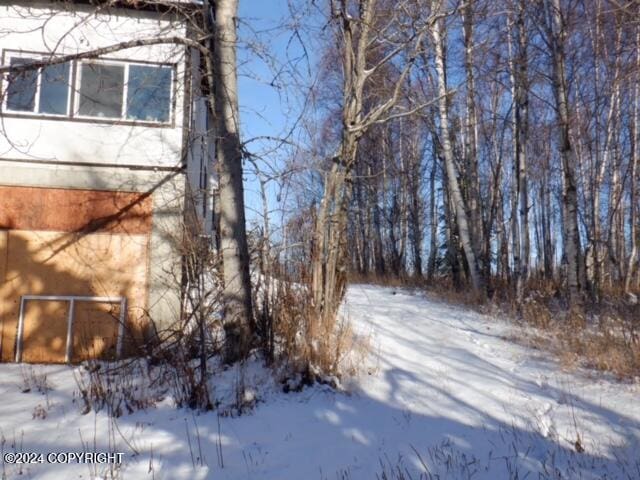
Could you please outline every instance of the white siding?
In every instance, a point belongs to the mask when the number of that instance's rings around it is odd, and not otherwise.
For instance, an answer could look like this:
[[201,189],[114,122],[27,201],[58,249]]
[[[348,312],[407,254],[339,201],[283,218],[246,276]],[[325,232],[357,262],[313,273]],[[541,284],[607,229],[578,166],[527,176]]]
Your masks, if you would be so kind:
[[[105,58],[177,64],[177,77],[174,83],[175,106],[172,112],[173,125],[160,127],[121,125],[72,121],[4,117],[0,126],[0,156],[4,158],[64,162],[82,162],[146,166],[173,167],[180,164],[181,157],[184,95],[184,47],[165,44],[119,51]],[[54,9],[47,5],[33,2],[29,7],[0,5],[0,50],[15,50],[61,54],[71,54],[95,49],[135,39],[184,34],[184,27],[172,20],[169,16],[122,9],[114,9],[97,14],[92,6],[76,6],[74,10],[67,4]]]

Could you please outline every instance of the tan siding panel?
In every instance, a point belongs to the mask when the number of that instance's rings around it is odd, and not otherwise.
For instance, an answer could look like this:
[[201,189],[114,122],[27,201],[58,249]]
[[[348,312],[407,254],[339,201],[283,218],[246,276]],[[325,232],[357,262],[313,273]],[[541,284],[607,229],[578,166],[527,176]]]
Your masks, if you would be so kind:
[[69,302],[51,301],[31,300],[25,302],[23,344],[23,350],[22,361],[32,363],[60,363],[65,361],[68,311]]
[[[127,297],[128,302],[128,323],[134,336],[139,337],[144,326],[148,294],[147,289],[148,235],[136,235],[99,233],[93,234],[77,234],[53,232],[12,230],[8,232],[6,270],[6,281],[0,285],[0,312],[3,320],[2,343],[2,360],[11,361],[14,357],[20,296],[25,295],[66,295]],[[84,352],[111,348],[111,341],[100,341],[96,339],[79,349]],[[25,331],[43,325],[47,318],[39,319],[28,317],[25,323]],[[81,307],[81,324],[88,322],[103,322],[104,311],[91,320]],[[108,338],[111,327],[103,327],[97,332],[96,337]],[[59,361],[59,351],[53,348],[50,361]],[[49,333],[42,333],[47,340],[51,340]],[[53,318],[57,315],[52,311]]]
[[[7,245],[8,239],[8,231],[4,230],[0,230],[0,285],[4,285],[6,278],[6,272],[8,253]],[[8,347],[4,345],[5,331],[5,312],[8,308],[7,299],[0,297],[0,360],[4,360],[3,351],[13,347],[10,344]]]
[[120,304],[103,304],[84,302],[76,302],[74,312],[72,361],[77,362],[89,358],[98,358],[106,360],[114,360],[116,355],[118,330],[120,311]]

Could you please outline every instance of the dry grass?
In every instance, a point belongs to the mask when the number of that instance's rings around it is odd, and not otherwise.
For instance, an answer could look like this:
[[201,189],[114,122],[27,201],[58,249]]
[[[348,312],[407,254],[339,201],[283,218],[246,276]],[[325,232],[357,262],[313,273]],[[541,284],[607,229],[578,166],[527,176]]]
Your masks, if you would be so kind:
[[626,379],[640,376],[640,343],[636,332],[634,332],[633,324],[626,320],[613,316],[601,320],[596,328],[587,328],[580,331],[570,327],[558,328],[557,343],[557,352],[561,359],[564,366],[572,366],[580,364],[603,371],[611,372],[621,379]]
[[21,389],[22,393],[27,393],[33,390],[45,395],[52,389],[45,370],[37,369],[32,365],[28,366],[21,366],[21,374],[23,382]]
[[[341,378],[355,373],[355,367],[365,353],[364,342],[353,333],[349,319],[340,314],[326,319],[320,318],[314,306],[308,275],[292,278],[275,265],[271,265],[271,275],[269,283],[261,288],[261,295],[255,305],[260,305],[258,319],[265,357],[271,361],[279,372],[284,390],[299,390],[305,386],[317,382],[337,386]],[[297,271],[305,271],[302,267]]]
[[448,279],[441,281],[427,283],[424,288],[431,297],[440,301],[457,305],[461,305],[477,311],[482,311],[486,304],[485,300],[480,298],[469,289],[464,290],[456,289]]
[[519,306],[515,301],[503,299],[499,306],[509,316],[535,328],[536,332],[530,335],[529,339],[535,347],[551,351],[558,357],[565,368],[575,368],[581,366],[611,373],[621,379],[630,379],[640,376],[640,306],[628,304],[621,292],[609,292],[600,303],[585,301],[582,305],[569,308],[559,295],[557,286],[551,282],[545,283],[538,280],[528,284],[524,301]]
[[424,286],[425,282],[424,278],[418,277],[398,276],[390,274],[380,275],[373,273],[362,274],[353,272],[350,272],[348,276],[348,282],[351,284],[355,284],[359,283],[393,287]]
[[622,379],[632,379],[640,376],[640,305],[631,305],[621,288],[608,287],[601,295],[602,300],[596,302],[585,299],[581,306],[570,308],[562,294],[562,286],[555,281],[542,278],[533,278],[527,282],[522,303],[518,303],[513,287],[505,281],[493,279],[491,283],[491,300],[484,304],[466,291],[456,290],[449,280],[425,287],[429,294],[449,303],[463,305],[486,313],[496,311],[508,318],[512,318],[534,328],[535,332],[528,334],[528,342],[536,348],[550,351],[558,357],[565,368],[576,368],[581,366],[611,373]]
[[150,380],[141,363],[137,362],[123,362],[119,364],[111,364],[95,361],[87,361],[83,367],[74,371],[74,378],[78,387],[77,395],[81,402],[80,407],[82,415],[93,411],[98,412],[103,410],[113,417],[117,417],[154,406],[158,399],[153,394],[150,388]]

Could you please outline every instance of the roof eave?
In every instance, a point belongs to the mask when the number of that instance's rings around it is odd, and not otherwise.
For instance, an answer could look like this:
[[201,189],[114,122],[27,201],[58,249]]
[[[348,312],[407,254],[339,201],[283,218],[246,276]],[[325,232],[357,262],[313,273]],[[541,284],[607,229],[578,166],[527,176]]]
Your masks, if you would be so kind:
[[201,2],[194,0],[49,0],[53,3],[60,3],[64,2],[68,3],[85,4],[135,10],[152,11],[163,13],[182,11],[194,11],[201,8]]

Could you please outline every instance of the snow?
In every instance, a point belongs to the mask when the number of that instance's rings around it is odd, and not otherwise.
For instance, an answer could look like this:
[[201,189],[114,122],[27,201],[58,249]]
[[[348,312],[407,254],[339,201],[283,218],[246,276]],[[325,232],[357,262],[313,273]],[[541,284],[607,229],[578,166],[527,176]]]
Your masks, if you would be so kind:
[[[3,478],[39,479],[110,478],[139,479],[375,479],[400,466],[416,478],[465,479],[539,478],[640,478],[640,401],[640,384],[620,383],[589,371],[563,372],[549,355],[511,342],[514,326],[493,318],[426,298],[424,294],[358,284],[350,287],[343,311],[359,335],[369,342],[369,354],[360,361],[359,375],[343,381],[343,393],[319,385],[286,395],[257,360],[249,362],[241,373],[238,366],[219,372],[213,380],[215,398],[222,402],[220,410],[203,414],[176,408],[169,397],[149,409],[111,420],[104,412],[82,414],[72,367],[0,364],[0,427],[3,452],[45,452],[113,451],[125,453],[122,466],[110,472],[106,465],[3,465]],[[240,416],[230,405],[241,378],[246,385],[242,400],[257,404],[253,410]],[[24,375],[32,384],[26,394]],[[49,390],[42,388],[45,373]]]

